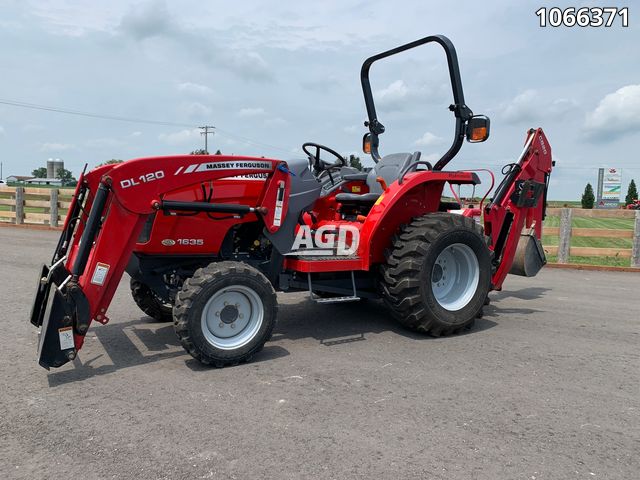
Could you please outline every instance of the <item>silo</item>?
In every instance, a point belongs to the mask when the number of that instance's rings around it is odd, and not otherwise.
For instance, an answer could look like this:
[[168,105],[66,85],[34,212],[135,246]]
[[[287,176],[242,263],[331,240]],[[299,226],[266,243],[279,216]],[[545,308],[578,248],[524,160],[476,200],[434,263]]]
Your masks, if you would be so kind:
[[47,170],[47,178],[55,178],[55,174],[56,172],[54,164],[55,163],[53,158],[49,158],[47,161],[47,166],[46,164]]
[[58,178],[59,176],[58,174],[59,170],[64,168],[64,162],[60,159],[58,158],[53,161],[53,174],[50,178]]

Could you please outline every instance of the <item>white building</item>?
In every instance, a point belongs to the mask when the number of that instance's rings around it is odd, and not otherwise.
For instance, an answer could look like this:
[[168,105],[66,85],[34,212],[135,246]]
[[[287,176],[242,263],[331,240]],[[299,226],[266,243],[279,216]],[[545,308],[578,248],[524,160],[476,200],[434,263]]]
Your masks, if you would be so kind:
[[62,180],[58,178],[32,178],[30,179],[25,181],[25,184],[30,185],[45,185],[58,186],[62,186]]
[[24,183],[25,181],[33,179],[33,178],[34,177],[30,176],[11,175],[11,176],[6,177],[6,182],[9,183]]

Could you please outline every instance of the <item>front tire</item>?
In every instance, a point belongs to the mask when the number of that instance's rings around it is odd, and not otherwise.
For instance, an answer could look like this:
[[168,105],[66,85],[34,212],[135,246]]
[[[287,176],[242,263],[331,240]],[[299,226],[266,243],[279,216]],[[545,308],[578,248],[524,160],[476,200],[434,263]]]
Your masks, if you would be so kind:
[[264,275],[254,268],[239,262],[225,261],[211,264],[196,271],[193,276],[186,281],[177,296],[174,308],[174,327],[179,340],[186,351],[203,364],[222,367],[248,361],[256,353],[260,351],[271,336],[276,321],[277,309],[277,301],[275,292],[271,284]]
[[490,252],[486,245],[482,229],[473,219],[450,213],[433,213],[415,219],[395,237],[391,248],[387,253],[387,261],[383,267],[381,284],[384,300],[396,320],[409,329],[437,336],[458,332],[464,328],[470,328],[476,317],[481,316],[481,311],[490,288],[491,278],[491,267]]
[[172,312],[173,308],[172,304],[165,302],[154,293],[148,285],[132,278],[131,277],[130,286],[133,299],[139,308],[147,315],[159,322],[170,322],[173,320],[173,316]]

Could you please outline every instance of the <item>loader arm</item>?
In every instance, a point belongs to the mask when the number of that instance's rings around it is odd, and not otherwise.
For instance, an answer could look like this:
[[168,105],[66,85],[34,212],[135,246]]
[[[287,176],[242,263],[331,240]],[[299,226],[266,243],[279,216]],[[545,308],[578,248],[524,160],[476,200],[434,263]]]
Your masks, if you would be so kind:
[[542,130],[538,128],[529,130],[524,148],[517,162],[509,166],[504,178],[496,190],[494,197],[484,210],[484,219],[485,233],[490,239],[490,248],[493,252],[493,263],[492,288],[499,291],[509,271],[522,275],[531,276],[546,262],[540,241],[546,208],[546,198],[550,175],[554,164],[551,153],[551,148]]
[[[286,214],[290,180],[290,175],[285,162],[261,158],[214,156],[183,156],[146,158],[98,168],[80,177],[51,266],[43,266],[30,321],[41,329],[38,351],[39,364],[46,368],[60,366],[75,357],[93,320],[103,323],[108,323],[107,310],[148,216],[156,212],[169,215],[178,212],[204,212],[241,216],[251,214],[263,222],[266,229],[272,232],[279,230],[281,220]],[[184,187],[212,182],[218,179],[253,174],[268,174],[258,205],[244,205],[232,203],[216,203],[215,191],[212,198],[204,201],[187,202],[168,199],[171,193]],[[278,198],[285,200],[277,203]]]

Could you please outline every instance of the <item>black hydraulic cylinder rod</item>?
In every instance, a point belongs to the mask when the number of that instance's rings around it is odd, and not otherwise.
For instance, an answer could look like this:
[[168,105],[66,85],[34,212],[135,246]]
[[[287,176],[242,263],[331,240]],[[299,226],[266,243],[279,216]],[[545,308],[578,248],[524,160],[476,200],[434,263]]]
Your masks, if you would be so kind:
[[162,202],[161,209],[166,212],[170,211],[203,212],[244,214],[256,212],[256,208],[247,205],[229,204],[219,204],[203,202],[195,202],[173,201],[167,200]]
[[81,238],[76,258],[72,268],[71,273],[74,277],[78,277],[83,274],[97,233],[100,226],[101,218],[109,193],[109,188],[105,185],[101,183],[97,190],[86,225]]

